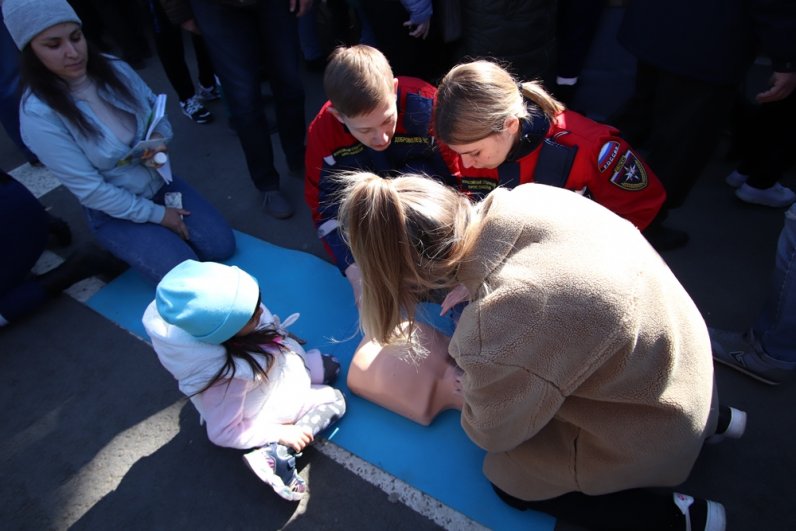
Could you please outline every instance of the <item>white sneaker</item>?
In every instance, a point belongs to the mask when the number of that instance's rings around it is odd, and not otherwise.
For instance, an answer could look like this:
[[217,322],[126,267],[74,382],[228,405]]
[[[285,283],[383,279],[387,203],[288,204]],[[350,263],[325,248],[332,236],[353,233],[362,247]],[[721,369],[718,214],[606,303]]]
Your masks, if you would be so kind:
[[716,433],[706,438],[705,442],[709,444],[715,444],[727,439],[739,439],[744,435],[747,423],[747,412],[721,404],[719,404],[719,415],[720,419],[724,415],[729,416],[728,423],[724,431]]
[[[724,506],[720,503],[709,500],[698,500],[690,496],[675,492],[673,495],[673,500],[675,504],[685,517],[686,531],[725,531],[726,527],[726,514]],[[692,516],[692,507],[695,503],[700,506],[704,503],[704,507],[699,507]]]
[[796,202],[796,194],[790,189],[778,183],[766,189],[753,188],[744,182],[735,192],[736,197],[748,203],[778,208],[786,207]]
[[733,188],[738,188],[748,180],[748,176],[741,173],[736,169],[725,178],[726,184]]

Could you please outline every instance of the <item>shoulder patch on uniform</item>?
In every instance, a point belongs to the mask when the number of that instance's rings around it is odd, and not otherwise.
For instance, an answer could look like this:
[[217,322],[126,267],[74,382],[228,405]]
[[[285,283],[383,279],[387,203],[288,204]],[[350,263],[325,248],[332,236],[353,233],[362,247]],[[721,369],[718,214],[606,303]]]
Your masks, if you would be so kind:
[[638,191],[647,187],[648,181],[648,177],[643,164],[629,148],[617,162],[612,175],[610,178],[610,182],[623,189],[630,191]]
[[323,157],[324,162],[329,166],[333,166],[337,163],[333,155],[329,155],[325,157]]
[[601,173],[603,173],[609,168],[616,158],[618,154],[620,145],[618,141],[609,141],[604,144],[600,150],[597,161],[598,168]]

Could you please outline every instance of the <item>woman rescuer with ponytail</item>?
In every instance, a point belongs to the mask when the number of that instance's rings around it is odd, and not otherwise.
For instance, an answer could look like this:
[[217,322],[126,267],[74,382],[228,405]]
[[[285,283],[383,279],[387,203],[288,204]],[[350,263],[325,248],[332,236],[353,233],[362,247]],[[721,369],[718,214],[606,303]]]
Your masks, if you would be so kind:
[[[737,437],[744,431],[745,413],[718,404],[709,337],[699,311],[677,279],[632,224],[586,198],[555,187],[533,184],[492,191],[478,206],[457,191],[420,176],[402,176],[388,181],[366,172],[339,177],[345,181],[339,221],[363,277],[360,310],[362,331],[380,344],[399,347],[417,357],[440,358],[440,343],[428,344],[418,322],[417,303],[430,300],[441,303],[443,312],[459,306],[459,319],[446,350],[461,371],[459,393],[462,426],[471,440],[487,452],[482,469],[500,496],[512,506],[542,511],[589,529],[724,529],[724,508],[720,503],[646,488],[678,485],[687,478],[706,438]],[[418,378],[417,368],[409,365],[394,373],[382,397],[389,408],[389,392],[397,403],[405,401],[404,383]]]
[[434,120],[435,137],[459,154],[457,173],[462,191],[472,196],[482,197],[497,186],[512,188],[524,183],[535,182],[568,189],[590,198],[636,225],[660,251],[686,243],[687,234],[660,226],[664,216],[658,216],[667,195],[663,186],[649,166],[612,126],[599,123],[566,108],[535,82],[518,83],[507,70],[492,62],[481,60],[455,66],[447,73],[438,86],[435,103]]

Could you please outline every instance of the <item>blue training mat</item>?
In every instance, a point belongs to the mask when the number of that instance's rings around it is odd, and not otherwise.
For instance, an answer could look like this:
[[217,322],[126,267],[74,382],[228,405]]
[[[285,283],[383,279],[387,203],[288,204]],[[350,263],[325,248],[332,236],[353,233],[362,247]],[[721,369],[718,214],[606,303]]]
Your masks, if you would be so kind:
[[[423,427],[350,393],[346,385],[347,368],[361,337],[357,328],[357,313],[349,283],[334,266],[310,254],[278,247],[248,235],[236,232],[237,252],[227,263],[241,267],[259,280],[263,301],[273,313],[283,318],[297,311],[302,317],[290,328],[294,333],[307,340],[306,348],[317,348],[338,357],[344,367],[336,385],[343,391],[348,402],[347,413],[332,433],[331,440],[339,446],[433,497],[459,512],[492,529],[553,530],[555,521],[551,516],[532,511],[520,512],[505,505],[495,494],[481,470],[484,453],[467,438],[459,423],[459,412],[449,410],[437,417],[430,427]],[[148,340],[141,321],[145,308],[154,298],[154,288],[133,271],[128,271],[104,287],[87,302],[91,308],[143,339]]]

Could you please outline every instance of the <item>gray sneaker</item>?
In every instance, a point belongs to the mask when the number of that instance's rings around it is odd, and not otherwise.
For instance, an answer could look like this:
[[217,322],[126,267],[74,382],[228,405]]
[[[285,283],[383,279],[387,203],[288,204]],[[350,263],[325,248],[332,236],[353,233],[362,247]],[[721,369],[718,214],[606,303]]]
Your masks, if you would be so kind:
[[264,192],[264,196],[263,207],[268,214],[277,219],[285,219],[290,217],[294,214],[294,209],[285,196],[278,190]]
[[757,380],[770,385],[777,385],[793,377],[796,372],[796,364],[777,360],[766,354],[759,342],[755,338],[751,329],[743,333],[733,332],[712,328],[708,328],[711,340],[714,360],[739,371]]
[[736,189],[743,185],[748,180],[748,176],[741,173],[736,169],[725,178],[725,182],[731,187]]
[[765,189],[756,188],[743,183],[735,190],[735,195],[744,202],[776,208],[787,207],[796,202],[796,194],[795,192],[779,183],[776,183],[770,187]]
[[195,95],[188,99],[180,102],[180,106],[184,114],[190,118],[195,122],[199,124],[205,124],[211,122],[213,118],[212,114],[204,107],[196,95]]
[[215,101],[221,98],[221,95],[219,90],[218,85],[214,84],[213,86],[209,87],[202,86],[200,82],[199,86],[199,90],[197,94],[198,98],[205,102]]

